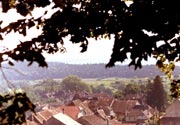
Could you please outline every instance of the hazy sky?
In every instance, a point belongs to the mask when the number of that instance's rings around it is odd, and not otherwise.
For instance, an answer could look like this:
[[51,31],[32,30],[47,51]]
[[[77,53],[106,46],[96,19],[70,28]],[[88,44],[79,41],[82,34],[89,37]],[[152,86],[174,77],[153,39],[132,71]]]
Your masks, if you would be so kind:
[[[67,50],[67,52],[63,54],[61,53],[59,53],[52,55],[45,54],[47,58],[45,58],[49,61],[58,61],[68,63],[78,64],[87,63],[108,63],[109,60],[111,56],[114,42],[114,38],[112,35],[112,39],[100,39],[96,40],[92,38],[90,40],[89,38],[89,43],[87,51],[83,53],[79,52],[81,51],[80,44],[72,44],[69,40],[69,38],[64,39],[65,41],[65,45],[64,45]],[[143,61],[143,64],[154,64],[156,63],[155,59],[151,58],[150,57],[148,62]],[[121,64],[129,64],[130,60],[128,59]],[[119,62],[118,64],[120,64]]]
[[65,49],[66,47],[67,52],[62,54],[63,53],[58,53],[54,55],[46,55],[48,61],[62,61],[68,63],[107,63],[109,60],[112,52],[113,44],[113,39],[110,40],[106,39],[97,40],[97,41],[94,39],[93,38],[89,39],[89,43],[87,51],[83,53],[80,52],[81,50],[80,44],[72,44],[69,40],[69,38],[64,39],[65,43],[64,44]]

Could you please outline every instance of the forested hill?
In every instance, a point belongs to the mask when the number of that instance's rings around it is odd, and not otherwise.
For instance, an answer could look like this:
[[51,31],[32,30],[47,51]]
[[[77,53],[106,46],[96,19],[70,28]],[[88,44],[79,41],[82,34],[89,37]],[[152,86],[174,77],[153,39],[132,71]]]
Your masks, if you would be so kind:
[[[82,78],[102,78],[117,77],[124,78],[143,77],[153,77],[157,75],[163,75],[156,66],[152,65],[147,65],[142,67],[144,68],[135,70],[134,71],[134,67],[123,66],[117,65],[114,67],[105,69],[105,64],[84,64],[82,65],[68,64],[53,62],[49,62],[48,64],[48,68],[39,68],[38,65],[34,64],[28,67],[27,64],[28,63],[18,63],[14,66],[9,69],[5,68],[4,69],[6,75],[9,80],[35,80],[39,79],[56,78],[63,78],[69,75],[76,75]],[[176,67],[175,74],[180,74],[180,67]],[[4,65],[4,66],[8,67],[5,65]]]

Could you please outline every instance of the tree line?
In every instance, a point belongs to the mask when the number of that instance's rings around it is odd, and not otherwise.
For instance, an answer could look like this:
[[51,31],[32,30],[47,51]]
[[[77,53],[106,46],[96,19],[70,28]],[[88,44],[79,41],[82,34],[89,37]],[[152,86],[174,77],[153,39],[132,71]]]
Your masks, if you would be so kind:
[[[22,73],[19,73],[13,70],[9,69],[4,69],[8,79],[13,80],[36,80],[40,79],[57,78],[63,78],[69,75],[76,75],[81,77],[82,78],[107,78],[111,77],[128,78],[132,78],[136,77],[139,78],[150,77],[154,77],[157,75],[164,75],[163,73],[158,70],[157,69],[154,65],[145,65],[143,69],[138,69],[135,71],[133,67],[129,67],[126,65],[118,65],[115,67],[108,69],[105,68],[105,64],[79,64],[81,65],[75,64],[69,64],[54,62],[55,63],[49,62],[48,65],[49,65],[48,68],[41,68],[34,64],[30,67],[28,67],[27,68],[26,63],[18,63],[13,67],[11,67],[18,70]],[[177,67],[173,74],[177,76],[180,72],[179,67]]]

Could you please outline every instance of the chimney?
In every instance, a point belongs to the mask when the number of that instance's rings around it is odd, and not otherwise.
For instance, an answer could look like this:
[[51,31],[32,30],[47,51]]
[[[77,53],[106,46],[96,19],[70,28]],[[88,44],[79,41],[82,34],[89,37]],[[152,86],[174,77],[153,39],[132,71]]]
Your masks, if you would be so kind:
[[62,112],[64,115],[65,111],[64,113],[64,108],[62,108]]

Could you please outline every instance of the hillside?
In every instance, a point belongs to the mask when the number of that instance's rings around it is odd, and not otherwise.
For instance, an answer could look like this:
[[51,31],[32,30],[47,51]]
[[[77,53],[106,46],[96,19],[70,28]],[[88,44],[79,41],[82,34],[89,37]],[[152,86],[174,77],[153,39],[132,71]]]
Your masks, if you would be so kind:
[[[16,63],[15,66],[14,66],[9,69],[4,68],[5,73],[8,79],[11,80],[36,80],[40,79],[57,78],[63,78],[69,75],[76,75],[82,78],[107,78],[111,77],[128,78],[133,78],[137,77],[138,78],[149,77],[153,77],[157,75],[164,75],[153,65],[147,65],[142,67],[144,68],[140,69],[134,70],[134,67],[123,66],[121,65],[117,65],[114,67],[105,69],[105,64],[85,64],[81,65],[71,64],[67,64],[55,62],[49,62],[48,64],[48,68],[41,68],[37,66],[39,65],[34,64],[28,67],[26,63]],[[180,74],[180,67],[176,67],[176,69],[174,72],[175,76],[176,75]],[[9,65],[8,65],[4,65],[2,66],[9,67]],[[10,69],[12,68],[16,70],[14,70]]]

